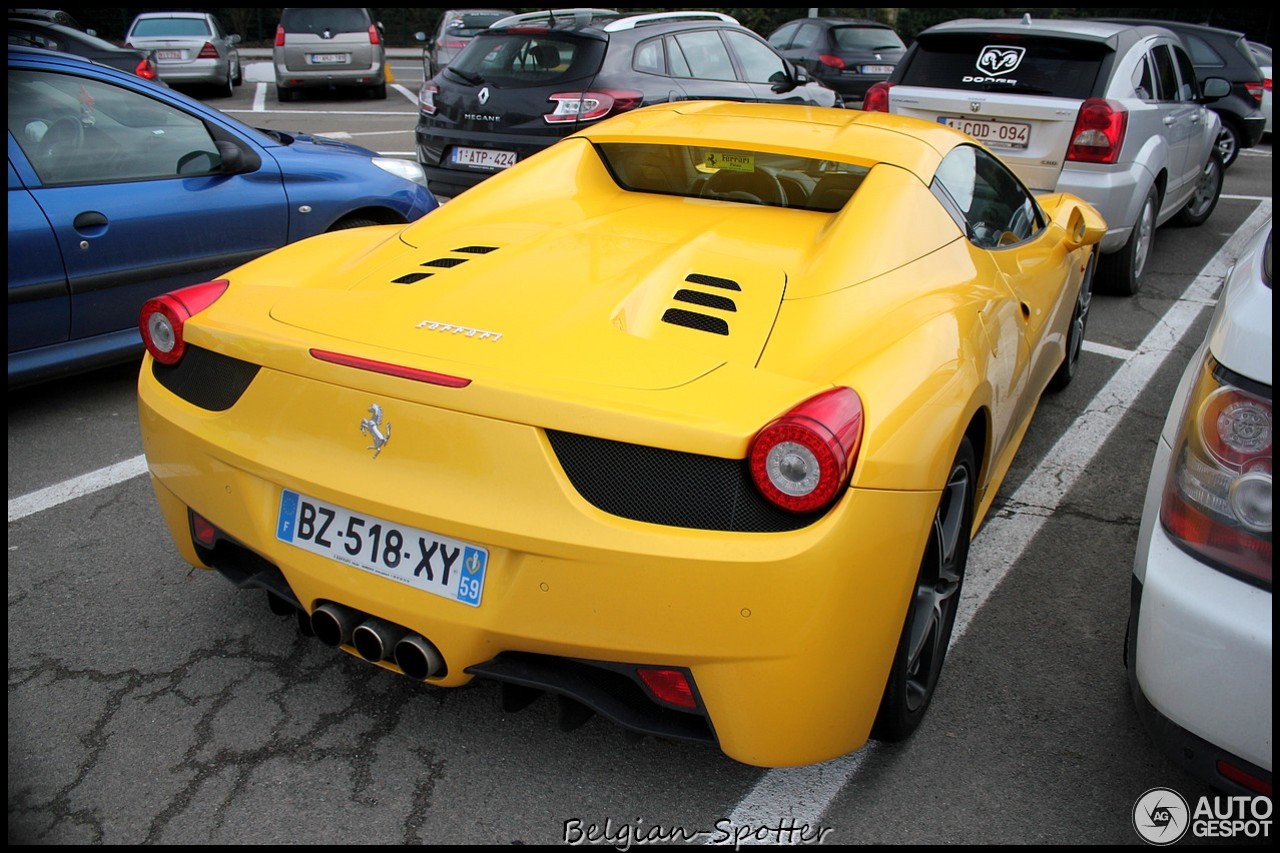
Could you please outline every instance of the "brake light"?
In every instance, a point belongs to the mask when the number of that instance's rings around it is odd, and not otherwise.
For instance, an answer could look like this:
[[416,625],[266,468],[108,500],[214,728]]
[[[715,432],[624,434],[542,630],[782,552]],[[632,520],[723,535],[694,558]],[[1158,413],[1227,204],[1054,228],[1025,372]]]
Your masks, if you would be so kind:
[[834,69],[842,70],[846,67],[845,63],[841,57],[835,55],[825,54],[820,54],[817,59],[823,64]]
[[750,471],[756,486],[769,501],[782,509],[799,513],[811,512],[829,505],[848,482],[860,446],[864,420],[861,400],[851,388],[839,387],[810,398],[764,427],[752,441],[749,454]]
[[181,359],[185,351],[184,325],[187,320],[211,305],[221,297],[229,285],[228,280],[217,280],[191,286],[149,299],[143,306],[140,314],[139,325],[143,342],[148,352],[158,361],[164,364],[175,364]]
[[1231,573],[1239,574],[1270,589],[1272,584],[1272,401],[1235,385],[1211,357],[1206,358],[1192,392],[1174,444],[1170,470],[1161,505],[1161,521],[1168,534],[1185,548]]
[[1257,105],[1260,105],[1263,99],[1264,90],[1270,87],[1270,80],[1258,81],[1247,82],[1244,84],[1247,91]]
[[368,28],[369,40],[372,45],[377,45],[381,43],[381,37],[376,24],[371,24]]
[[419,98],[420,111],[424,114],[429,115],[434,115],[437,110],[434,100],[435,95],[439,92],[439,86],[428,81],[424,81],[420,89]]
[[446,49],[459,49],[465,46],[467,42],[460,40],[447,40],[439,43],[439,47]]
[[144,58],[139,61],[135,69],[135,74],[145,79],[154,80],[158,79],[158,73],[155,65],[150,58]]
[[894,84],[887,81],[880,81],[869,87],[864,96],[862,110],[870,112],[890,112],[889,105],[889,92]]
[[1115,101],[1098,98],[1089,98],[1081,106],[1072,133],[1066,159],[1070,161],[1108,164],[1116,162],[1123,142],[1127,126],[1127,108]]
[[218,59],[218,54],[217,49],[209,42],[205,42],[198,55],[197,59]]
[[644,100],[641,92],[626,90],[603,90],[593,91],[554,93],[547,99],[556,103],[555,109],[544,117],[546,122],[552,124],[568,122],[595,120],[611,114],[617,114],[639,107]]
[[275,46],[285,46],[285,32],[282,26],[278,25],[275,40]]

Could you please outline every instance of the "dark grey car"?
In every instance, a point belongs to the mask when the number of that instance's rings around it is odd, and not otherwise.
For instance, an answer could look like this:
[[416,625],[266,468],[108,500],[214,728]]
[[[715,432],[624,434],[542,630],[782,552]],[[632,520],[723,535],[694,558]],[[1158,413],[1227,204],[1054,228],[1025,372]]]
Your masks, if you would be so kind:
[[761,38],[729,16],[712,12],[679,11],[628,15],[610,11],[589,9],[548,11],[512,16],[479,33],[443,71],[423,83],[416,136],[417,154],[434,193],[454,197],[490,175],[544,149],[587,124],[645,105],[680,100],[728,100],[832,106],[843,105],[839,95],[787,61]]
[[768,42],[790,61],[807,69],[814,78],[840,93],[846,101],[860,101],[871,84],[888,79],[907,48],[896,32],[888,25],[868,20],[845,18],[804,18],[787,22],[768,37]]
[[511,9],[456,9],[443,12],[435,30],[429,38],[426,33],[417,33],[416,38],[424,43],[423,62],[424,78],[433,77],[452,61],[471,39],[497,21],[515,14]]

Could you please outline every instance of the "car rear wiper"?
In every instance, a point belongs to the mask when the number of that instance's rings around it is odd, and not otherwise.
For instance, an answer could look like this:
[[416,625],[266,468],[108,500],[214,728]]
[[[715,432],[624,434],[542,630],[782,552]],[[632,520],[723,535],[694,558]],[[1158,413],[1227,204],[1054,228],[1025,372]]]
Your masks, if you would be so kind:
[[459,77],[466,82],[473,85],[480,85],[484,83],[484,79],[479,75],[457,69],[450,66],[446,66],[445,70]]

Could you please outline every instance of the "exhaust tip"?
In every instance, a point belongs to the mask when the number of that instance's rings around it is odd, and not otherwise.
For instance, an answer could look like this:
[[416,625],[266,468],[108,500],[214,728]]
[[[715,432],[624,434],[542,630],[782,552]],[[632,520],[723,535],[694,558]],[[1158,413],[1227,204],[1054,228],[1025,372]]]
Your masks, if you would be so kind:
[[351,643],[353,630],[361,617],[357,612],[338,604],[327,602],[318,606],[311,615],[310,622],[311,628],[316,638],[326,645],[336,647]]
[[368,618],[352,631],[351,641],[359,655],[367,661],[375,663],[391,658],[397,643],[406,632],[403,628],[376,618]]
[[418,635],[409,635],[400,640],[394,647],[394,661],[406,676],[414,679],[421,680],[441,675],[446,671],[443,657],[437,648],[428,640]]

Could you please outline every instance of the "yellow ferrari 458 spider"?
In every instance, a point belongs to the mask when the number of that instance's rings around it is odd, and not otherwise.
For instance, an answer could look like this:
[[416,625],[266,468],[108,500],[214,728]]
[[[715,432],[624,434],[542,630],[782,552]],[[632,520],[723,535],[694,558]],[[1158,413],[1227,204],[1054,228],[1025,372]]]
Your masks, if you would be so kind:
[[297,613],[302,631],[391,671],[447,689],[478,678],[498,681],[510,709],[554,693],[571,720],[588,708],[636,732],[715,744],[734,760],[762,766],[802,765],[846,754],[872,738],[903,739],[918,726],[936,688],[956,612],[969,547],[1046,388],[1066,385],[1076,369],[1089,307],[1094,244],[1105,230],[1098,212],[1072,195],[1034,197],[987,149],[948,127],[893,115],[797,106],[690,102],[645,107],[584,130],[479,184],[413,224],[338,231],[285,247],[214,280],[151,300],[139,320],[148,351],[138,381],[143,441],[160,509],[183,558],[265,591],[276,612]]

